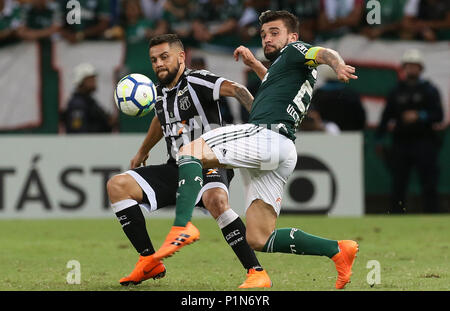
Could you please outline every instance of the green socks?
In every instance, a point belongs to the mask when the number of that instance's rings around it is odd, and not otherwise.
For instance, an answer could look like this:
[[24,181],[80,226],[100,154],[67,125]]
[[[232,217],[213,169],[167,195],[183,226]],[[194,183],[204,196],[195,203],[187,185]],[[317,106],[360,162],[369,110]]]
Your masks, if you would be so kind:
[[203,185],[202,163],[199,159],[189,156],[181,156],[178,161],[179,173],[179,179],[176,202],[176,216],[173,226],[180,226],[184,227],[191,219],[194,207],[195,207],[196,199]]
[[332,257],[339,252],[338,242],[334,240],[330,240],[311,235],[295,228],[284,228],[282,229],[276,229],[270,236],[262,250],[264,252],[273,253],[271,252],[291,253],[303,255],[314,255]]

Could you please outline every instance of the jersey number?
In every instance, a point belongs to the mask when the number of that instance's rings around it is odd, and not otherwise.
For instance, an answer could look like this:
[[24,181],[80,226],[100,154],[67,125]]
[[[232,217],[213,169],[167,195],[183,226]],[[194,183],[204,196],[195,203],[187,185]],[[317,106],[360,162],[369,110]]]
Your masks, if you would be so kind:
[[297,94],[293,100],[293,101],[297,106],[301,113],[304,114],[306,111],[307,107],[304,106],[303,101],[305,94],[308,94],[310,97],[311,99],[312,95],[313,89],[309,81],[307,79],[302,85]]

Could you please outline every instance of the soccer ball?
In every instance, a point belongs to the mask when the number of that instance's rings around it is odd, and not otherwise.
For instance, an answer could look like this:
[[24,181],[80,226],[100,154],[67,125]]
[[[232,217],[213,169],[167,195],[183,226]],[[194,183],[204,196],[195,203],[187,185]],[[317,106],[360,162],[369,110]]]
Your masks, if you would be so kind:
[[134,73],[123,77],[118,83],[114,95],[115,103],[119,110],[123,113],[130,116],[141,117],[149,113],[154,107],[156,101],[157,93],[154,83],[147,76],[140,74]]

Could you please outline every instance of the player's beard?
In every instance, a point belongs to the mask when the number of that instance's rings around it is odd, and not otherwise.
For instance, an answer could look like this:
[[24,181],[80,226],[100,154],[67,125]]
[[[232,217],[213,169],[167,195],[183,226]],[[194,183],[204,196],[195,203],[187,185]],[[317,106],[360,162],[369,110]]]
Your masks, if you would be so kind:
[[[264,54],[267,59],[271,62],[273,62],[278,56],[281,50],[282,49],[288,44],[288,40],[286,40],[285,44],[281,47],[280,48],[276,48],[271,52],[266,52],[265,48],[264,50]],[[273,45],[270,46],[274,47]]]
[[177,62],[177,65],[173,70],[167,69],[168,73],[167,74],[164,78],[160,78],[160,77],[157,73],[157,77],[161,85],[165,86],[171,84],[176,77],[180,68],[180,64],[181,63]]

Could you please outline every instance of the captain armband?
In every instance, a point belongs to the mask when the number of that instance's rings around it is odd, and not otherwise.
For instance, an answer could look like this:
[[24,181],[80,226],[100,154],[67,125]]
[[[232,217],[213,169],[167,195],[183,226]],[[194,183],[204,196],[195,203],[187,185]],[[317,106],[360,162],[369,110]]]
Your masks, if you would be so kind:
[[316,60],[316,57],[319,50],[323,48],[319,47],[311,47],[307,52],[305,55],[305,65],[309,66],[316,67],[319,65]]

